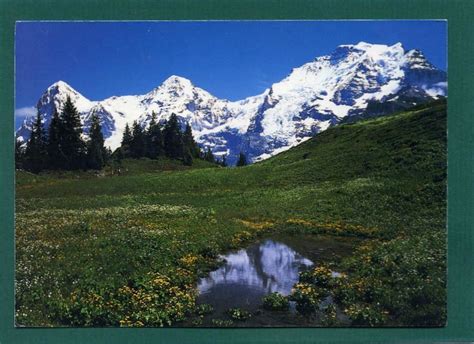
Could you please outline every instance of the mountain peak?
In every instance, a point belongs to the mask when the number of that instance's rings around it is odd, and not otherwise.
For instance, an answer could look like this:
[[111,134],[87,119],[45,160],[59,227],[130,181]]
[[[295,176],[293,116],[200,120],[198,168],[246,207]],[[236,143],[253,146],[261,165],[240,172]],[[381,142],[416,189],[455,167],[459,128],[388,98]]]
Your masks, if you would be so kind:
[[434,65],[433,65],[428,61],[420,49],[412,49],[405,54],[405,57],[408,64],[413,69],[424,69],[431,70],[435,69]]
[[[374,44],[362,41],[357,43],[339,46],[330,54],[318,57],[292,70],[286,78],[273,84],[263,94],[240,101],[233,102],[215,97],[207,91],[196,86],[187,78],[177,75],[170,75],[158,86],[146,94],[114,97],[99,101],[89,101],[65,82],[60,80],[51,85],[39,100],[37,108],[44,120],[45,128],[55,110],[60,111],[68,96],[72,99],[86,128],[92,112],[99,114],[107,147],[117,148],[120,144],[125,126],[136,120],[145,127],[154,111],[160,121],[167,120],[171,113],[176,113],[181,122],[191,124],[197,142],[205,148],[211,148],[216,155],[227,154],[231,162],[243,150],[252,161],[266,158],[297,144],[339,122],[343,117],[361,115],[370,110],[368,105],[391,102],[387,108],[394,109],[405,106],[403,97],[410,96],[410,106],[416,101],[406,90],[415,92],[419,103],[446,94],[446,73],[438,70],[428,62],[425,56],[418,50],[405,51],[401,43],[389,44]],[[17,131],[17,136],[24,140],[28,138],[32,124],[31,120]]]
[[50,86],[53,86],[69,87],[70,87],[70,85],[64,81],[63,80],[59,80],[57,81]]
[[61,110],[68,97],[70,97],[77,109],[81,112],[88,112],[94,104],[80,93],[68,84],[62,80],[58,80],[47,88],[43,94],[38,101],[37,106],[38,110],[43,114],[52,114],[54,108],[57,112]]
[[45,96],[48,95],[53,97],[62,94],[60,95],[67,96],[71,96],[71,98],[82,97],[82,95],[76,90],[67,83],[61,80],[58,80],[47,88],[44,93]]
[[171,86],[176,85],[191,85],[192,87],[192,83],[189,79],[176,75],[171,75],[164,81],[162,85],[167,85]]
[[374,61],[393,59],[397,60],[402,57],[405,52],[401,43],[396,43],[392,45],[378,44],[374,44],[361,41],[356,44],[350,44],[340,45],[328,56],[324,56],[316,59],[316,61],[323,59],[323,60],[328,59],[333,64],[337,64],[342,61],[343,62],[358,60],[362,59],[361,61],[368,58]]
[[49,86],[47,90],[57,89],[60,90],[70,90],[75,91],[69,84],[61,80],[56,81],[56,82]]
[[338,46],[338,48],[354,48],[360,50],[378,49],[382,50],[391,49],[396,49],[403,48],[402,42],[398,42],[392,45],[382,44],[369,43],[364,41],[361,41],[356,44],[346,44]]
[[417,49],[412,49],[410,50],[406,53],[407,58],[408,57],[423,57],[424,59],[424,55],[421,50]]
[[365,51],[367,55],[373,58],[377,58],[383,56],[404,55],[404,49],[401,43],[397,43],[393,45],[376,44],[372,44],[364,42],[360,42],[353,47],[357,49]]
[[390,46],[391,45],[383,44],[379,44],[369,43],[362,41],[360,41],[360,42],[352,46],[355,48],[361,49],[364,50],[377,48],[378,49],[391,49],[403,47],[401,42],[398,42]]
[[168,98],[170,94],[176,97],[181,96],[185,94],[192,94],[194,86],[190,80],[180,76],[176,75],[171,75],[160,85],[156,87],[145,96],[145,101],[154,101],[155,97],[160,95],[167,94]]

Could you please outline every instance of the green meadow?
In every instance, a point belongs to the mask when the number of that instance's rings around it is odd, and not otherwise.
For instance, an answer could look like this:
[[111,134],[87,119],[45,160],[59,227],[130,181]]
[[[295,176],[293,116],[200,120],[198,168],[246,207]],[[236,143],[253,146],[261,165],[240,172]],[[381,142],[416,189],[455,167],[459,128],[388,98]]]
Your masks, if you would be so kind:
[[[331,295],[353,326],[445,326],[446,311],[446,103],[440,101],[402,113],[333,127],[294,148],[262,162],[240,168],[224,168],[197,159],[191,168],[170,160],[124,160],[123,174],[114,176],[108,168],[100,172],[46,172],[36,175],[19,170],[16,175],[16,321],[19,326],[173,326],[198,316],[204,307],[196,305],[196,281],[219,265],[218,255],[249,244],[259,238],[272,233],[287,233],[295,236],[313,234],[353,237],[359,243],[353,253],[337,267],[343,273],[339,278],[330,277],[331,262],[303,273],[290,298],[296,302],[298,311],[308,318],[321,311],[324,326],[339,326],[334,307],[319,310],[317,306],[322,298]],[[287,304],[277,294],[265,300],[267,306]]]

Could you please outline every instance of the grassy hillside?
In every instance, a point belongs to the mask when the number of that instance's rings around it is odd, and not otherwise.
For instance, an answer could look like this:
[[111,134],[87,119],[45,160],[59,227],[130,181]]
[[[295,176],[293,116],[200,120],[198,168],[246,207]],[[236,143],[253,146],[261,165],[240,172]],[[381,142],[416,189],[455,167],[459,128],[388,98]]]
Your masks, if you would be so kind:
[[328,285],[318,285],[318,278],[303,278],[300,289],[296,288],[295,296],[302,304],[315,295],[305,295],[307,285],[319,287],[320,295],[331,292],[355,325],[442,325],[445,317],[445,290],[446,108],[445,104],[434,104],[415,111],[334,127],[299,146],[263,162],[241,168],[199,168],[179,170],[171,168],[148,168],[149,161],[128,162],[128,171],[120,176],[68,175],[17,175],[16,227],[17,251],[17,322],[23,325],[152,326],[173,324],[195,314],[195,283],[198,277],[216,265],[216,255],[234,247],[239,247],[269,232],[322,233],[366,238],[365,244],[340,266],[348,275]]

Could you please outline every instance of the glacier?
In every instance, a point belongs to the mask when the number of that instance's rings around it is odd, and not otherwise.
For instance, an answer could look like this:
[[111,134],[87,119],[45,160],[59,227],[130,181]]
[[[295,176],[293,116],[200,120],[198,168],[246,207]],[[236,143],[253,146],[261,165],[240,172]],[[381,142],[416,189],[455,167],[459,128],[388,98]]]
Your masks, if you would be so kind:
[[[376,104],[390,103],[386,111],[393,111],[411,106],[447,95],[447,74],[430,63],[419,49],[406,51],[401,43],[386,45],[360,42],[353,45],[340,45],[331,54],[319,57],[294,69],[282,80],[277,82],[260,94],[238,101],[220,99],[193,84],[189,79],[175,75],[170,76],[160,85],[144,95],[115,96],[99,101],[89,100],[64,81],[58,81],[48,87],[39,99],[36,107],[42,119],[43,125],[47,128],[55,110],[60,111],[68,96],[72,99],[77,108],[84,126],[84,136],[87,137],[91,117],[94,113],[99,116],[106,145],[113,150],[119,147],[126,124],[136,121],[146,128],[154,111],[159,121],[165,121],[174,112],[183,126],[187,123],[191,125],[196,141],[205,149],[210,148],[217,157],[227,155],[228,162],[233,163],[242,150],[252,162],[263,160],[284,151],[341,122],[344,118],[376,111],[384,115],[384,107]],[[16,132],[16,139],[24,143],[29,138],[34,118],[25,119]]]

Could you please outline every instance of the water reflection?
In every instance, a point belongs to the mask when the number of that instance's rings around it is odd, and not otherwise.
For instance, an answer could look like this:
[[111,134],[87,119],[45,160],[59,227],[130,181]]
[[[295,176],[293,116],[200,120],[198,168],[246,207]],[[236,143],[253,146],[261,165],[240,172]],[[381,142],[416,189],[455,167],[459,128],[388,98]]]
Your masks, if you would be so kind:
[[292,287],[298,280],[299,272],[307,267],[314,265],[312,261],[304,257],[285,244],[268,239],[262,242],[223,257],[226,261],[225,265],[217,270],[210,273],[208,277],[201,279],[198,284],[200,295],[198,301],[212,304],[219,307],[244,307],[259,304],[262,297],[270,292],[278,292],[284,295],[288,295]]

